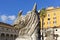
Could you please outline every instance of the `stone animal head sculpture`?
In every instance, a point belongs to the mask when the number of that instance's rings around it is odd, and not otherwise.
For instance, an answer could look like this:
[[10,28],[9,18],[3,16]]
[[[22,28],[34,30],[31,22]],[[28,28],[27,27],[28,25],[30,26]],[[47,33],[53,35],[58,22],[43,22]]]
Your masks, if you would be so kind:
[[[24,17],[22,14],[22,10],[19,11],[17,18],[14,22],[14,26],[18,28],[21,28],[27,26],[27,25],[30,20],[32,15],[33,16],[35,13],[33,12],[36,12],[36,4],[35,4],[32,10],[32,11],[27,12],[27,13]],[[33,18],[34,17],[32,17],[32,18]]]
[[16,28],[17,27],[20,29],[19,34],[19,35],[23,35],[28,34],[26,35],[31,35],[37,26],[39,22],[38,15],[37,16],[38,12],[36,10],[36,4],[35,4],[31,12],[30,10],[24,17],[20,14],[22,14],[22,11],[20,11],[18,16],[14,24]]
[[39,22],[39,18],[38,20],[39,16],[38,18],[38,13],[36,9],[37,8],[36,5],[37,7],[36,2],[33,8],[31,12],[30,10],[24,17],[21,15],[22,11],[20,11],[18,16],[14,24],[16,28],[17,26],[19,29],[19,35],[17,39],[15,40],[39,40],[40,38],[39,39],[40,34],[39,31],[40,33],[39,28],[39,24],[38,26]]
[[18,14],[17,18],[14,22],[14,25],[15,27],[20,29],[21,28],[24,26],[25,26],[25,18],[26,17],[22,16],[22,10],[20,10]]

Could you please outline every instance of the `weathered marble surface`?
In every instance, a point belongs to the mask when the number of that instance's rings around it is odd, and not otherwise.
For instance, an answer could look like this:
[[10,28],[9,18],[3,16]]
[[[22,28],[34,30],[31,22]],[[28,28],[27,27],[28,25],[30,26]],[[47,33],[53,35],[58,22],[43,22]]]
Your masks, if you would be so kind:
[[45,40],[55,40],[53,37],[53,30],[49,29],[48,30],[46,33],[47,36]]
[[37,7],[36,6],[38,5],[35,4],[32,10],[33,11],[26,12],[28,13],[24,16],[20,15],[22,14],[22,11],[20,11],[17,18],[14,23],[14,25],[17,29],[18,27],[20,31],[19,32],[19,36],[15,39],[18,40],[40,40],[39,35],[40,37],[39,31],[40,33],[39,28],[40,30],[39,25],[39,20],[38,13],[36,9]]

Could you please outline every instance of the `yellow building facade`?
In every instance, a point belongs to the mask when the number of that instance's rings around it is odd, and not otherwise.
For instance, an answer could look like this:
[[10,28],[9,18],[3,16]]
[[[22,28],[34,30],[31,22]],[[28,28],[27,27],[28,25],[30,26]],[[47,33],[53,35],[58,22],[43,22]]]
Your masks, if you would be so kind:
[[[59,27],[60,25],[60,8],[59,8],[50,7],[46,9],[47,13],[46,17],[44,19],[43,28],[47,28],[54,27]],[[42,25],[42,20],[40,18],[41,24]],[[42,27],[43,26],[41,26],[41,27]]]

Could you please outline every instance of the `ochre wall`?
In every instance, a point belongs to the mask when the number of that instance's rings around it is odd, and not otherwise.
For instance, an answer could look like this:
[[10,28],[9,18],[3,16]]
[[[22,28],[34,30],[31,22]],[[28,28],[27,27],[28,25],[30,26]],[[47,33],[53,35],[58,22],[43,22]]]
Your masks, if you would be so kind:
[[[45,9],[47,10],[47,14],[45,18],[44,19],[44,26],[43,24],[44,28],[52,27],[56,26],[56,27],[60,26],[60,8],[53,8],[51,9]],[[56,24],[54,25],[53,21],[56,21]],[[42,21],[40,17],[41,25],[42,25]],[[50,24],[46,23],[49,21],[50,21]],[[55,17],[56,17],[56,19],[52,19]],[[50,16],[48,16],[49,13]],[[47,19],[50,18],[50,20]],[[41,26],[41,27],[42,27],[43,26]]]

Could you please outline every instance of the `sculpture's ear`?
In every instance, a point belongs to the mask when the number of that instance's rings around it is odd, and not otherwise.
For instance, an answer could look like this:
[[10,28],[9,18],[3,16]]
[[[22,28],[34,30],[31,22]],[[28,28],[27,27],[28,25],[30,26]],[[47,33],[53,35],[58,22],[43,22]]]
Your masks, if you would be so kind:
[[35,11],[37,10],[37,4],[35,3],[32,10]]
[[18,16],[21,16],[23,11],[21,9],[18,14]]

